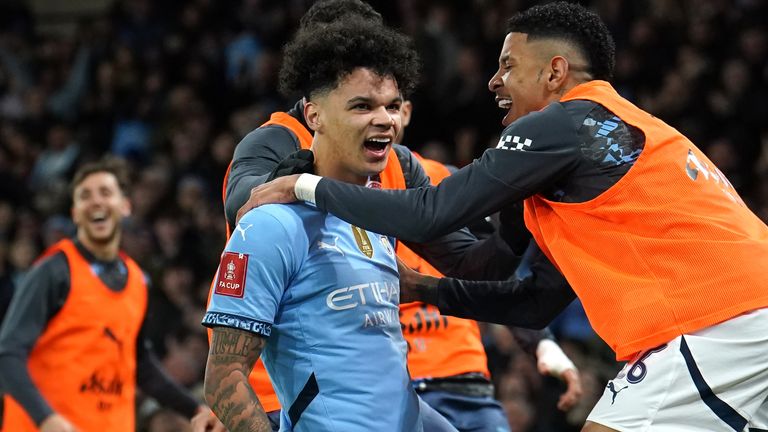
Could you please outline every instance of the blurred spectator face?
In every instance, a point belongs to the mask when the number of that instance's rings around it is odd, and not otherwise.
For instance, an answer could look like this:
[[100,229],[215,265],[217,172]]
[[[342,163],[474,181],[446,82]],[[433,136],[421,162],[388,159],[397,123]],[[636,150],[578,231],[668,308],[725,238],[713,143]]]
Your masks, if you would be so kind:
[[721,83],[728,94],[737,96],[743,93],[749,86],[751,79],[749,70],[746,64],[742,60],[736,59],[732,59],[727,62],[723,68],[721,78]]
[[544,66],[545,62],[538,52],[540,42],[527,43],[527,34],[517,33],[511,33],[506,36],[500,53],[498,70],[491,79],[488,85],[490,91],[496,94],[496,100],[500,108],[508,111],[502,121],[503,126],[507,126],[517,119],[531,112],[540,110],[549,103],[545,87],[547,80],[537,80],[538,73]]
[[71,139],[70,132],[65,126],[61,125],[56,125],[51,128],[48,133],[47,141],[49,149],[54,150],[61,150],[67,147],[71,143]]
[[230,126],[235,132],[238,137],[242,138],[265,121],[266,121],[269,116],[269,112],[265,106],[260,105],[256,105],[251,107],[235,111],[231,115],[229,119]]
[[34,242],[30,239],[26,238],[20,238],[13,242],[10,247],[9,256],[9,260],[12,266],[17,270],[22,271],[28,269],[32,264],[39,252],[35,246]]
[[232,159],[234,151],[236,145],[235,140],[231,133],[227,132],[223,132],[217,136],[212,145],[211,150],[211,154],[217,165],[228,165]]
[[28,117],[40,117],[44,114],[45,110],[45,99],[46,97],[42,89],[38,87],[36,87],[29,90],[25,96],[25,106],[26,112]]
[[130,215],[130,204],[118,184],[117,178],[113,174],[106,172],[96,172],[84,178],[82,182],[75,187],[73,195],[72,218],[78,228],[78,239],[87,245],[92,244],[103,245],[112,241],[119,233],[122,219]]
[[457,69],[460,75],[466,79],[470,79],[475,75],[480,73],[480,60],[478,57],[478,51],[471,47],[462,47],[457,58]]
[[180,209],[187,212],[191,213],[202,206],[205,197],[204,190],[204,185],[203,181],[195,177],[185,177],[180,181],[177,201]]
[[5,201],[0,201],[0,237],[5,236],[9,234],[13,224],[14,220],[14,211],[12,206],[9,202]]
[[192,303],[192,299],[190,298],[194,276],[188,267],[180,266],[173,266],[165,269],[162,278],[162,284],[161,288],[169,300],[175,305],[181,308]]
[[141,225],[131,226],[130,225],[127,234],[122,236],[122,248],[129,256],[134,257],[141,262],[142,261],[142,266],[148,265],[147,260],[154,257],[153,241],[151,233],[149,229]]
[[756,63],[758,64],[764,61],[768,50],[768,35],[764,29],[755,27],[745,30],[740,36],[740,47],[744,57],[751,63]]
[[179,219],[169,216],[161,216],[154,222],[154,232],[162,248],[176,248],[180,242],[182,228],[179,224]]
[[112,89],[114,86],[114,66],[109,62],[103,62],[98,65],[96,76],[97,74],[97,81],[99,89]]
[[335,173],[338,179],[353,182],[358,182],[383,171],[386,165],[391,146],[402,126],[400,90],[393,78],[380,76],[366,68],[357,68],[342,81],[335,89],[316,97],[305,105],[305,117],[316,134],[316,139],[323,139],[329,156],[336,162]]
[[731,141],[723,138],[714,141],[707,147],[705,152],[710,159],[719,169],[725,173],[733,172],[738,169],[739,162],[738,157],[739,153]]

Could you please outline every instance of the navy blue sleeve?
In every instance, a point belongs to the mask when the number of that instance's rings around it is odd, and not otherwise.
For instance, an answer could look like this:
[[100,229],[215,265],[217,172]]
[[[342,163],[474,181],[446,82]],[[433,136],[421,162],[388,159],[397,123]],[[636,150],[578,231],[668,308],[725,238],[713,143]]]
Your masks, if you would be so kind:
[[437,291],[437,306],[442,314],[512,326],[535,329],[542,329],[577,297],[565,279],[532,241],[531,276],[520,279],[515,278],[507,281],[467,281],[449,278],[440,279]]
[[278,125],[269,125],[254,130],[241,140],[235,150],[226,186],[225,212],[229,226],[234,227],[237,211],[249,198],[251,189],[265,182],[271,171],[286,157],[300,148],[298,138],[286,128]]
[[334,214],[348,222],[372,231],[415,242],[425,242],[455,230],[473,221],[498,211],[506,204],[524,199],[551,186],[561,178],[570,174],[578,166],[580,155],[577,129],[561,104],[553,103],[542,111],[528,114],[505,129],[496,148],[488,149],[480,159],[461,169],[441,182],[439,186],[404,190],[372,190],[324,178],[319,183],[316,190],[317,206]]
[[142,326],[137,341],[137,365],[136,378],[138,387],[145,393],[159,402],[162,406],[170,408],[187,418],[192,418],[195,414],[199,404],[189,392],[173,380],[167,373],[152,349],[151,343],[146,336],[146,321]]
[[32,268],[23,279],[15,291],[7,314],[0,327],[0,375],[1,387],[19,403],[37,425],[54,412],[32,381],[27,364],[29,354],[48,323],[61,308],[66,300],[70,289],[69,282],[69,270],[67,261],[63,254],[59,253],[48,258]]
[[[404,241],[407,246],[446,276],[470,279],[497,280],[506,279],[512,275],[519,259],[498,234],[494,234],[480,241],[466,226],[455,231],[423,243]],[[420,163],[407,148],[394,145],[393,149],[396,153],[403,169],[407,188],[429,187],[431,183],[429,178]]]

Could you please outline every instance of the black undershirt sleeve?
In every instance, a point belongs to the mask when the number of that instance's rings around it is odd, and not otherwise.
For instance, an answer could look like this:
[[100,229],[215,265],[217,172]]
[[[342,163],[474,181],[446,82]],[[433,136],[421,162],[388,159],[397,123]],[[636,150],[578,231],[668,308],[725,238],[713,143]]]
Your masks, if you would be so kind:
[[194,417],[199,404],[188,391],[170,378],[165,371],[159,360],[153,352],[149,339],[145,336],[146,320],[141,329],[137,341],[137,385],[144,393],[158,401],[162,406],[167,407],[188,418]]
[[278,125],[270,125],[254,130],[242,139],[235,149],[226,187],[227,193],[225,204],[225,211],[228,223],[234,227],[238,209],[249,199],[251,189],[265,182],[271,171],[286,157],[300,148],[298,139],[287,129]]
[[533,242],[532,245],[535,249],[531,264],[532,276],[522,279],[513,279],[506,281],[467,281],[450,278],[444,278],[439,281],[437,292],[437,306],[442,314],[470,319],[526,328],[542,329],[577,297],[565,279]]
[[[514,271],[520,258],[515,255],[497,233],[485,239],[479,241],[465,226],[455,231],[424,243],[404,242],[411,249],[426,260],[442,273],[448,276],[470,279],[500,280],[508,278]],[[393,149],[397,154],[403,168],[407,188],[428,187],[431,183],[422,166],[407,148],[396,145]]]
[[54,411],[33,383],[27,365],[28,356],[48,322],[63,306],[69,291],[69,269],[65,256],[60,253],[47,258],[38,265],[32,268],[27,276],[23,278],[12,299],[7,315],[0,328],[0,378],[4,390],[19,403],[33,420],[38,425]]
[[499,147],[486,150],[482,157],[444,180],[436,187],[409,189],[403,191],[373,190],[324,178],[319,183],[316,189],[316,205],[353,224],[375,232],[414,242],[425,242],[455,230],[475,220],[499,211],[504,205],[521,200],[552,186],[560,179],[572,173],[579,163],[580,154],[577,130],[561,103],[553,103],[543,110],[523,117],[505,129],[499,143]]

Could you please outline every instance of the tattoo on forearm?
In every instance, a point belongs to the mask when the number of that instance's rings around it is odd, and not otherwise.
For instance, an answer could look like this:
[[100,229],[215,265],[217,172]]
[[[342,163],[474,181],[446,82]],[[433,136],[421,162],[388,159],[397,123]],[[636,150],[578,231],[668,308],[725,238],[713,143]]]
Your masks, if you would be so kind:
[[263,408],[248,381],[248,375],[264,347],[266,340],[260,336],[241,330],[223,327],[218,327],[213,330],[213,335],[205,375],[205,395],[210,407],[230,432],[268,432],[272,429]]
[[214,339],[212,345],[212,354],[219,356],[227,354],[230,354],[234,356],[247,356],[251,343],[254,338],[261,339],[256,336],[250,337],[243,337],[249,333],[234,330],[236,331],[226,333],[221,331],[218,338]]

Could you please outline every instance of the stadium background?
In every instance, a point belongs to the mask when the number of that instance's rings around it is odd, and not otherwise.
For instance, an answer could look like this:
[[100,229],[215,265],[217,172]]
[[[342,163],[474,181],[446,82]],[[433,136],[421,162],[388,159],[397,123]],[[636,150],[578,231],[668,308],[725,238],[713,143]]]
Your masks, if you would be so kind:
[[[207,349],[201,321],[208,285],[224,242],[220,189],[222,176],[237,142],[275,110],[287,109],[292,101],[276,93],[280,51],[311,1],[213,0],[18,0],[0,1],[0,307],[42,249],[74,229],[68,219],[68,181],[76,164],[113,152],[132,163],[134,215],[127,223],[124,248],[142,264],[152,278],[150,321],[152,339],[164,363],[177,380],[199,390]],[[768,219],[768,78],[768,2],[761,0],[600,0],[582,2],[602,15],[617,43],[616,88],[634,102],[684,132],[712,158],[761,218]],[[518,0],[392,0],[371,2],[388,23],[413,36],[423,60],[422,86],[414,96],[415,114],[404,143],[430,157],[462,167],[496,141],[502,115],[487,89],[503,38],[505,17],[538,2]],[[553,329],[582,372],[586,393],[581,405],[565,416],[554,409],[559,383],[540,376],[503,327],[482,326],[498,394],[518,432],[576,431],[608,380],[620,367],[592,332],[576,304],[554,323]],[[145,399],[140,403],[142,431],[184,431],[184,422]]]

